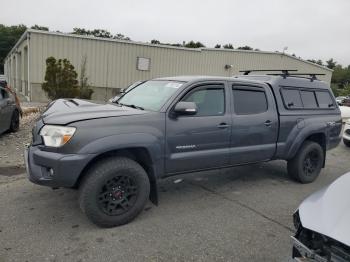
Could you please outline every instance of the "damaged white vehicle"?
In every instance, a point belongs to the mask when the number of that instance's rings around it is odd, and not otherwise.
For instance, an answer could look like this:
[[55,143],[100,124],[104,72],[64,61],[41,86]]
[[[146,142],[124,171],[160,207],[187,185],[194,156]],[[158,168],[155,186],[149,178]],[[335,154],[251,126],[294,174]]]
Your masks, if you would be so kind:
[[297,261],[304,261],[339,262],[350,261],[350,172],[335,180],[333,183],[317,192],[314,193],[304,200],[294,215],[294,224],[297,231],[293,238],[293,258]]

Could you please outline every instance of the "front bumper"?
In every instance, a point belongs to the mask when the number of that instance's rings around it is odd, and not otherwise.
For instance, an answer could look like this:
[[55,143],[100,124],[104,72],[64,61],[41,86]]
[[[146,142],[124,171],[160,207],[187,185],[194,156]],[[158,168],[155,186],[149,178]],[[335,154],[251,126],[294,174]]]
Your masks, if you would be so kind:
[[302,262],[327,262],[327,259],[324,258],[320,256],[306,246],[297,239],[296,238],[292,236],[293,246],[301,255],[301,257],[293,257],[295,261]]
[[83,170],[87,165],[95,156],[94,154],[63,154],[54,152],[50,152],[42,150],[42,146],[31,146],[26,149],[24,155],[26,168],[29,180],[36,184],[54,187],[73,187],[76,183]]

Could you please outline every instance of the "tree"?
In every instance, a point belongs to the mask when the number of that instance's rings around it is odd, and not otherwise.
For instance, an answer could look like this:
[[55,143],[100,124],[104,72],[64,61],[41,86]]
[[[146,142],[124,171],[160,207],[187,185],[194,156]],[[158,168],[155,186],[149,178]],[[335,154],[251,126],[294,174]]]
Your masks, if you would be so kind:
[[125,36],[122,34],[119,33],[117,34],[112,38],[115,39],[124,40],[128,41],[132,40],[130,38]]
[[245,45],[247,46],[238,47],[237,49],[242,50],[253,50],[253,48],[249,46]]
[[158,45],[162,43],[158,40],[154,39],[152,41],[151,39],[151,44],[158,44]]
[[79,97],[83,99],[91,99],[92,93],[93,95],[93,91],[90,87],[89,82],[88,84],[87,67],[87,57],[86,55],[82,57],[81,67],[80,67],[79,86]]
[[0,74],[3,74],[4,70],[4,60],[9,52],[19,39],[24,32],[26,31],[27,27],[23,24],[11,26],[6,26],[2,24],[0,24]]
[[36,24],[30,28],[32,29],[45,31],[49,31],[49,28],[44,26],[40,26]]
[[308,59],[307,61],[314,63],[314,64],[323,65],[323,63],[321,59],[316,60],[314,59]]
[[221,45],[220,44],[216,44],[214,48],[221,48]]
[[91,36],[103,38],[117,39],[122,40],[131,40],[130,38],[124,35],[119,33],[115,35],[111,34],[109,31],[102,29],[87,30],[83,28],[79,28],[75,27],[77,28],[73,28],[73,32],[71,32],[72,34],[88,36]]
[[334,61],[333,58],[331,58],[327,61],[326,62],[326,66],[331,69],[334,69],[336,67],[337,63],[337,62]]
[[231,43],[223,45],[223,48],[228,49],[234,49],[232,44]]
[[205,47],[205,45],[200,42],[196,41],[198,42],[194,42],[192,39],[190,42],[184,44],[184,47],[189,48],[196,48]]
[[46,66],[45,81],[42,85],[42,89],[46,92],[47,96],[52,100],[60,98],[73,98],[78,97],[79,93],[77,77],[77,74],[73,66],[68,59],[61,59],[57,60],[53,57],[48,57],[46,60]]

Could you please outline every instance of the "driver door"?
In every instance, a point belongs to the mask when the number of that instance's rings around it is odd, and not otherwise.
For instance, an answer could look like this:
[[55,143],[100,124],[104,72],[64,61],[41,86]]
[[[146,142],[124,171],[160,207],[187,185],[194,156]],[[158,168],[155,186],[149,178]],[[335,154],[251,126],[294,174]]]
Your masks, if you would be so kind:
[[185,93],[179,101],[192,102],[196,103],[198,112],[194,115],[178,115],[173,117],[171,113],[167,115],[166,126],[166,174],[186,172],[225,166],[229,164],[229,154],[231,131],[231,123],[232,119],[229,110],[229,103],[225,102],[229,95],[225,87],[225,83],[212,83],[202,84],[195,86]]

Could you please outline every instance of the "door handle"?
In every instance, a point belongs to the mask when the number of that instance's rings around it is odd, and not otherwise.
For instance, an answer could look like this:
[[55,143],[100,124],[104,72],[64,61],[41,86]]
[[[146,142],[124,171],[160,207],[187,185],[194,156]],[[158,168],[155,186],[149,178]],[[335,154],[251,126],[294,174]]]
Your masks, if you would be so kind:
[[270,125],[271,127],[272,121],[270,120],[266,120],[264,123],[264,125],[269,127]]
[[216,126],[219,128],[227,128],[231,126],[226,123],[220,123],[220,124]]

